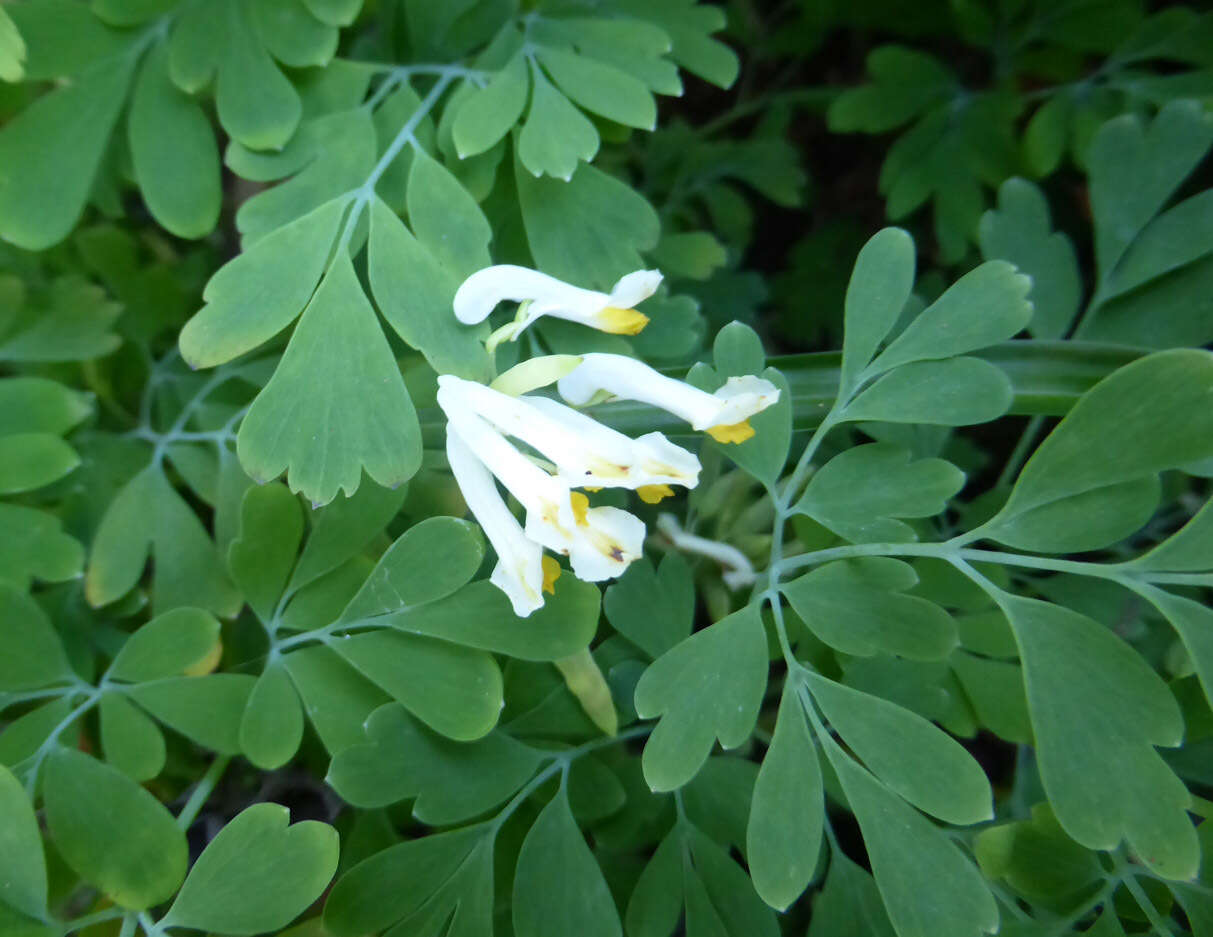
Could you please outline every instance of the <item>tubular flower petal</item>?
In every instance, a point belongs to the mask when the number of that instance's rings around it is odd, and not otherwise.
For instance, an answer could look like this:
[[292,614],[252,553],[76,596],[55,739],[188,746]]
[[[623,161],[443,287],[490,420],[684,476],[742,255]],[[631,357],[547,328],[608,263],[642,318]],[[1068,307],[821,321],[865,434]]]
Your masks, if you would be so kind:
[[698,482],[699,459],[658,433],[651,433],[634,440],[558,402],[538,397],[512,397],[476,383],[445,374],[439,378],[438,402],[449,418],[459,411],[475,414],[505,434],[520,440],[555,464],[559,476],[571,487],[621,487],[633,489],[648,485],[673,484],[692,487]]
[[447,441],[447,454],[453,474],[471,511],[498,555],[498,561],[489,580],[507,595],[516,615],[524,618],[543,605],[542,591],[549,585],[544,567],[541,547],[528,537],[503,500],[490,473],[456,432],[448,426]]
[[755,376],[730,377],[716,393],[709,393],[664,375],[640,361],[626,356],[598,353],[583,355],[581,364],[557,382],[559,393],[567,402],[582,407],[604,393],[613,397],[648,403],[682,418],[698,431],[706,431],[720,442],[742,442],[754,435],[747,419],[777,402],[781,391],[769,381]]
[[464,324],[473,324],[483,321],[500,302],[509,300],[521,303],[516,319],[493,334],[489,339],[490,350],[502,341],[514,341],[529,325],[542,316],[550,316],[580,323],[608,333],[634,335],[641,331],[649,319],[633,307],[653,294],[662,280],[660,272],[643,270],[633,272],[620,279],[609,293],[579,288],[537,271],[514,265],[496,265],[477,271],[460,286],[454,298],[454,314]]
[[[519,451],[492,426],[471,411],[440,399],[448,418],[448,443],[453,437],[465,446],[487,477],[497,502],[487,508],[494,531],[485,530],[504,564],[512,570],[519,564],[507,561],[493,536],[502,536],[507,551],[516,545],[501,532],[507,530],[510,537],[520,534],[538,550],[543,547],[569,557],[574,574],[585,581],[598,581],[618,576],[641,554],[645,529],[642,521],[625,511],[609,507],[590,508],[584,494],[573,492],[565,481],[544,471]],[[493,513],[498,505],[509,514],[491,482],[491,472],[526,509],[525,528],[520,528],[511,514],[512,527]],[[455,476],[462,489],[466,476],[477,488],[464,498],[480,520],[480,506],[488,500],[480,491],[482,481],[465,472]],[[536,559],[537,566],[528,566],[527,585],[542,592],[546,572]],[[462,455],[457,444],[455,460]]]

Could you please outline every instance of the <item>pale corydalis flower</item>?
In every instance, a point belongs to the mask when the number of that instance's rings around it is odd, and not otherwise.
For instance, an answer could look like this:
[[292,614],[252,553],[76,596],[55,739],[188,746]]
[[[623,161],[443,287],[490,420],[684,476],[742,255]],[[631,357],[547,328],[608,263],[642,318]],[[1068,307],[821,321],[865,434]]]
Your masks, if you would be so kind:
[[658,271],[639,270],[622,277],[608,293],[580,288],[534,270],[514,265],[499,265],[483,269],[471,275],[459,288],[454,299],[455,316],[464,324],[475,324],[484,320],[500,302],[509,300],[521,303],[515,320],[495,331],[486,343],[490,352],[501,342],[515,340],[532,323],[544,315],[580,323],[611,334],[636,335],[647,325],[649,319],[633,307],[653,295],[663,278]]
[[[557,400],[529,393],[554,382],[563,399],[579,407],[613,397],[644,402],[672,413],[719,441],[739,443],[755,435],[748,419],[778,401],[779,390],[769,381],[753,376],[731,378],[713,394],[663,375],[639,361],[622,355],[596,354],[530,359],[498,378],[491,387],[449,375],[439,376],[438,403],[448,420],[447,458],[467,503],[499,557],[490,580],[508,596],[516,615],[525,617],[543,605],[543,591],[552,591],[561,566],[544,549],[566,557],[576,578],[592,582],[618,577],[642,552],[644,523],[619,507],[592,506],[586,493],[609,487],[635,490],[650,505],[674,494],[673,486],[696,487],[701,467],[697,457],[656,431],[634,439]],[[580,289],[524,267],[498,266],[479,271],[462,284],[455,298],[455,315],[466,324],[481,322],[503,299],[522,302],[516,319],[490,336],[488,347],[515,338],[535,320],[546,314],[617,334],[636,334],[649,320],[632,307],[654,293],[662,278],[656,271],[638,271],[623,277],[609,294]],[[521,524],[505,503],[498,482],[521,504],[525,516]],[[747,574],[734,563],[730,578]]]
[[730,377],[718,391],[710,393],[664,375],[638,360],[620,355],[592,353],[581,356],[581,364],[559,379],[557,386],[562,398],[575,405],[583,406],[603,396],[646,403],[671,413],[686,421],[697,431],[704,431],[721,443],[740,443],[752,437],[755,433],[748,419],[778,401],[780,390],[769,381],[755,376]]

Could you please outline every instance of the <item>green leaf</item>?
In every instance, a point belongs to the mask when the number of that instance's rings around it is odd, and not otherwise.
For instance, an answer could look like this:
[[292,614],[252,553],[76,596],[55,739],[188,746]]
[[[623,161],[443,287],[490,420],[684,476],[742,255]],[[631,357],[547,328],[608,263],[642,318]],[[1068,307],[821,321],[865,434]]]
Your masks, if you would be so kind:
[[206,611],[195,608],[179,608],[162,614],[142,626],[125,641],[107,672],[110,679],[139,683],[182,674],[195,667],[212,655],[219,641],[220,623]]
[[37,377],[7,377],[0,380],[0,436],[18,433],[42,433],[63,434],[83,420],[92,411],[89,396],[69,389],[56,381]]
[[1209,499],[1182,527],[1163,542],[1131,563],[1132,568],[1155,571],[1161,570],[1183,572],[1213,570],[1213,499]]
[[481,738],[495,726],[503,705],[501,672],[492,657],[487,653],[427,638],[384,631],[342,637],[333,646],[336,651],[366,677],[376,683],[428,725],[450,738],[465,741]]
[[222,754],[233,755],[240,753],[239,730],[243,714],[256,681],[251,675],[233,673],[220,673],[204,676],[171,678],[130,687],[129,695],[163,723],[203,746]]
[[576,285],[608,291],[621,276],[645,267],[640,253],[657,245],[661,224],[652,205],[630,186],[590,165],[581,166],[567,182],[549,178],[535,178],[516,160],[515,180],[528,244],[538,269]]
[[560,49],[540,47],[538,54],[539,60],[563,93],[583,108],[622,125],[648,130],[656,129],[656,104],[647,87],[638,79],[607,64]]
[[873,50],[868,56],[866,64],[873,83],[844,91],[831,103],[828,114],[830,129],[836,133],[856,132],[883,133],[899,126],[919,115],[949,92],[955,79],[951,72],[930,55],[901,46],[887,45]]
[[755,889],[765,902],[778,910],[784,910],[798,898],[810,882],[817,864],[825,817],[823,780],[816,750],[793,682],[789,681],[782,696],[775,730],[755,783],[746,836],[746,854]]
[[193,368],[211,367],[230,360],[261,345],[290,324],[310,300],[324,270],[348,200],[335,198],[269,235],[224,265],[208,282],[202,297],[208,303],[183,326],[179,341],[182,357]]
[[689,829],[686,837],[693,863],[693,870],[684,869],[684,890],[686,897],[686,924],[688,934],[721,934],[729,937],[777,937],[780,929],[774,915],[756,894],[746,873],[721,846],[696,829]]
[[376,483],[392,488],[408,480],[420,465],[421,443],[416,414],[397,365],[359,283],[348,255],[339,254],[305,311],[273,377],[254,402],[239,431],[237,449],[243,467],[256,479],[269,480],[285,472],[290,489],[304,493],[313,503],[328,503],[342,490],[351,495],[360,486],[363,469]]
[[699,280],[707,280],[727,263],[727,251],[716,237],[705,231],[690,231],[686,232],[663,233],[660,241],[651,253],[652,262],[669,277],[683,277]]
[[47,871],[40,830],[33,808],[21,784],[10,771],[0,765],[0,884],[0,893],[3,897],[3,903],[39,920],[46,919],[48,891]]
[[599,135],[593,124],[554,87],[532,60],[531,70],[532,84],[531,103],[527,118],[517,139],[517,155],[519,164],[535,177],[546,175],[568,182],[579,168],[579,163],[591,161],[599,149]]
[[59,519],[40,511],[18,505],[0,504],[0,583],[6,583],[24,591],[35,577],[43,581],[61,582],[78,576],[83,566],[84,556],[83,548],[76,540],[62,533],[62,525]]
[[419,607],[385,615],[380,622],[405,632],[432,637],[525,660],[550,662],[585,650],[593,637],[599,618],[600,594],[596,585],[563,575],[542,608],[525,618],[515,617],[503,592],[486,580],[474,582],[444,599]]
[[324,922],[326,929],[337,937],[358,937],[389,928],[398,921],[400,933],[440,933],[449,920],[448,935],[474,937],[493,933],[493,835],[491,826],[484,824],[413,839],[384,849],[350,869],[337,881],[325,905]]
[[952,656],[950,663],[974,711],[979,723],[1006,741],[1027,745],[1033,744],[1031,724],[1024,687],[1022,670],[1018,664],[959,652]]
[[316,18],[322,22],[337,26],[347,26],[352,23],[361,9],[363,0],[303,0],[304,5]]
[[56,89],[36,101],[0,129],[0,164],[7,168],[0,182],[0,237],[28,250],[44,250],[65,238],[79,220],[125,97],[134,59],[120,54],[95,66],[79,79]]
[[[214,79],[218,117],[225,131],[239,143],[253,148],[280,149],[293,136],[300,119],[302,108],[298,93],[275,64],[266,48],[265,39],[252,20],[253,5],[234,0],[188,7],[177,17],[169,43],[170,69],[174,81],[184,90],[193,94]],[[258,94],[247,94],[249,88],[258,88]]]
[[407,493],[402,489],[392,490],[371,484],[365,484],[352,496],[339,498],[312,513],[310,534],[291,578],[287,591],[292,594],[335,569],[365,549],[370,543],[397,514]]
[[100,704],[101,745],[107,762],[135,781],[141,782],[156,777],[164,767],[166,760],[166,744],[162,733],[154,721],[122,694],[110,692],[103,695]]
[[514,879],[512,913],[514,932],[520,937],[563,937],[574,934],[590,937],[622,937],[622,930],[615,904],[599,867],[575,822],[569,806],[564,785],[542,810],[523,842]]
[[485,152],[499,141],[510,131],[521,116],[526,103],[529,82],[527,59],[518,53],[483,87],[471,93],[457,111],[452,129],[453,140],[458,156],[462,159]]
[[853,387],[858,376],[897,322],[910,298],[915,276],[915,246],[909,234],[898,228],[886,228],[874,235],[860,250],[847,288],[845,304],[845,338],[842,351],[842,373],[840,391],[844,395]]
[[871,875],[838,850],[833,850],[825,885],[814,904],[807,937],[839,937],[844,934],[860,937],[898,937],[889,920],[879,891]]
[[264,770],[272,770],[280,767],[290,760],[299,748],[303,733],[303,715],[298,696],[284,667],[279,664],[270,664],[261,674],[253,688],[240,722],[239,733],[239,747],[253,764]]
[[782,586],[782,591],[797,614],[822,641],[846,653],[867,657],[883,651],[916,660],[943,660],[957,644],[956,624],[942,607],[924,598],[903,594],[912,581],[890,582],[882,577],[905,564],[878,557],[884,562],[874,563],[869,559],[842,560],[828,563]]
[[[1022,470],[1005,506],[984,529],[997,539],[1003,527],[1032,510],[1096,490],[1139,480],[1167,469],[1213,457],[1213,409],[1206,404],[1213,387],[1213,354],[1193,349],[1158,352],[1115,371],[1086,393],[1039,447]],[[1022,536],[1015,541],[1022,548],[1050,550],[1052,538],[1045,528],[1039,541],[1028,544]]]
[[966,825],[992,819],[992,792],[983,770],[961,745],[927,720],[893,703],[814,675],[809,676],[809,689],[828,721],[847,745],[882,783],[917,807],[951,824]]
[[997,537],[1000,542],[1021,549],[1055,553],[1083,552],[1105,548],[1123,540],[1142,528],[1154,516],[1160,501],[1161,486],[1157,476],[1148,476],[1080,493],[1030,509],[998,524]]
[[43,793],[47,824],[61,856],[78,875],[123,907],[142,911],[171,897],[185,876],[188,854],[185,836],[165,807],[149,793],[118,771],[80,752],[68,749],[58,749],[45,761]]
[[480,566],[484,556],[484,542],[478,527],[465,521],[449,517],[432,517],[411,527],[386,550],[361,588],[342,613],[342,620],[354,621],[392,612],[402,611],[447,597],[471,580]]
[[608,620],[613,627],[655,660],[691,634],[696,598],[690,565],[678,554],[672,552],[663,557],[656,572],[648,560],[643,559],[632,564],[622,576],[606,590],[602,604]]
[[365,739],[364,724],[374,710],[390,701],[388,695],[362,676],[327,647],[319,646],[288,653],[283,660],[303,702],[307,714],[325,748],[332,753],[363,743]]
[[135,177],[150,211],[158,223],[179,237],[198,238],[210,233],[218,219],[222,197],[220,182],[219,155],[209,120],[200,104],[173,84],[168,73],[168,57],[163,45],[156,45],[145,58],[136,81],[127,126]]
[[1031,819],[989,827],[977,835],[974,852],[983,872],[991,879],[1003,878],[1019,893],[1034,898],[1046,900],[1075,895],[1104,879],[1104,871],[1097,855],[1075,843],[1060,827],[1046,802],[1033,807]]
[[542,754],[497,730],[474,742],[454,742],[427,729],[398,704],[390,704],[377,709],[366,722],[367,743],[344,749],[333,758],[326,780],[348,803],[361,808],[384,807],[407,798],[416,798],[412,814],[428,825],[439,826],[465,821],[503,802],[530,778],[542,762]]
[[4,648],[4,654],[0,658],[0,690],[17,690],[37,688],[74,679],[74,675],[58,635],[49,619],[32,597],[8,584],[0,584],[0,642]]
[[421,149],[415,149],[409,173],[407,196],[409,224],[417,239],[441,265],[459,281],[491,263],[488,246],[492,238],[492,230],[478,204],[450,172]]
[[303,821],[288,827],[289,810],[274,803],[260,803],[244,809],[215,836],[197,860],[162,924],[235,935],[252,935],[284,928],[321,895],[336,871],[339,854],[339,837],[332,827],[316,821]]
[[736,79],[739,69],[739,61],[735,52],[723,43],[711,38],[711,34],[724,28],[726,24],[724,11],[717,7],[698,4],[695,0],[679,0],[673,3],[655,5],[647,0],[622,0],[618,7],[637,18],[654,22],[667,33],[672,43],[671,56],[681,67],[721,88],[729,88]]
[[242,500],[239,532],[228,548],[227,565],[234,581],[244,593],[246,601],[263,620],[272,617],[279,598],[294,566],[303,531],[303,514],[296,497],[280,484],[268,484],[260,487],[249,487]]
[[1149,665],[1130,647],[1102,625],[1072,610],[1041,601],[1000,593],[996,597],[1014,629],[1023,665],[1042,781],[1063,828],[1078,842],[1093,849],[1114,850],[1125,837],[1140,859],[1159,876],[1175,879],[1191,878],[1199,865],[1199,845],[1185,810],[1190,801],[1186,788],[1167,766],[1152,746],[1179,746],[1183,736],[1183,722],[1175,699]]
[[822,741],[859,823],[879,891],[899,937],[973,937],[984,932],[994,933],[999,927],[999,912],[981,874],[948,837],[842,752],[828,736]]
[[1058,339],[1065,335],[1078,312],[1082,293],[1082,286],[1073,244],[1064,234],[1052,230],[1048,205],[1040,189],[1026,180],[1015,178],[1004,183],[999,190],[997,209],[991,209],[982,216],[979,231],[979,240],[983,256],[987,261],[997,259],[1008,261],[1032,278],[1032,286],[1028,298],[1035,309],[1027,328],[1035,338]]
[[682,881],[683,875],[683,843],[679,828],[675,828],[660,842],[638,879],[626,909],[625,924],[628,937],[669,937],[674,933],[682,913],[683,899]]
[[871,364],[874,373],[916,361],[948,358],[984,348],[1010,338],[1026,326],[1032,315],[1032,305],[1026,300],[1033,282],[1005,261],[990,261],[969,272],[954,284],[937,300],[916,316],[901,333]]
[[232,170],[242,177],[257,182],[284,181],[259,193],[242,204],[236,214],[237,226],[242,236],[242,246],[247,249],[274,232],[335,199],[348,200],[365,184],[373,169],[377,156],[375,128],[371,113],[367,108],[355,108],[319,116],[303,123],[298,132],[280,151],[260,152],[233,144],[226,152],[225,161]]
[[0,494],[14,494],[39,488],[58,480],[68,474],[80,464],[80,458],[70,446],[57,436],[46,433],[19,433],[0,437]]
[[949,501],[965,484],[965,474],[946,460],[933,458],[912,461],[911,451],[890,443],[872,443],[851,448],[834,457],[814,474],[795,508],[852,542],[915,540],[916,536],[912,528],[892,518],[933,516],[944,511]]
[[1095,243],[1098,268],[1103,276],[1108,276],[1142,229],[1160,209],[1203,157],[1213,141],[1213,120],[1197,101],[1175,101],[1164,107],[1147,128],[1136,114],[1127,114],[1106,123],[1093,140],[1088,157],[1090,195],[1095,224]]
[[24,65],[27,53],[25,44],[20,33],[7,12],[0,11],[0,79],[9,82],[18,82],[24,77]]
[[486,381],[491,375],[491,361],[482,344],[484,328],[461,325],[452,313],[452,302],[460,280],[452,271],[442,267],[439,261],[406,227],[383,201],[375,199],[370,212],[369,280],[376,302],[387,321],[404,341],[422,353],[437,373],[452,373],[470,380]]
[[[76,275],[64,275],[53,280],[43,288],[33,290],[27,299],[22,280],[12,276],[0,276],[0,289],[11,286],[14,291],[4,304],[9,307],[4,322],[0,327],[0,360],[15,362],[57,362],[102,357],[117,348],[122,340],[110,331],[123,306],[112,301],[103,289]],[[43,381],[36,378],[11,378],[16,383]]]
[[635,708],[641,718],[663,717],[644,748],[643,765],[645,779],[654,791],[668,791],[683,786],[698,772],[717,738],[725,748],[735,748],[748,739],[756,721],[767,682],[768,662],[765,633],[756,607],[748,606],[695,634],[662,655],[644,673],[635,690]]
[[1005,373],[996,366],[982,359],[971,357],[959,357],[936,361],[925,361],[904,365],[882,376],[858,395],[842,412],[842,419],[854,421],[881,421],[956,426],[988,422],[1004,414],[1010,408],[1013,398],[1012,386]]
[[1105,296],[1109,297],[1130,291],[1154,279],[1200,259],[1213,251],[1213,190],[1206,190],[1180,203],[1150,223],[1128,249],[1111,275],[1105,288]]

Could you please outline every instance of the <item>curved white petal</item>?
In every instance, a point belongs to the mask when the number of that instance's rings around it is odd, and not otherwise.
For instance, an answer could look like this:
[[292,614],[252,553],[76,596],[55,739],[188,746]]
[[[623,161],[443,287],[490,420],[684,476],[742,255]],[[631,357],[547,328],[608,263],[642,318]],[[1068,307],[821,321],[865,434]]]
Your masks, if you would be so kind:
[[613,287],[608,297],[607,305],[618,308],[632,308],[655,293],[663,279],[663,275],[657,270],[638,270],[623,276]]
[[639,360],[625,356],[601,353],[591,353],[583,356],[581,365],[557,382],[558,391],[565,400],[575,405],[584,405],[602,390],[616,397],[650,404],[677,415],[699,431],[714,424],[722,405],[713,395],[662,374]]
[[453,305],[456,318],[467,325],[483,321],[500,302],[507,300],[519,302],[531,300],[539,309],[532,307],[528,314],[531,320],[558,308],[581,309],[590,308],[595,311],[605,305],[607,298],[605,294],[576,287],[541,272],[515,265],[496,265],[477,271],[467,278],[456,292]]
[[724,385],[712,395],[722,402],[721,411],[717,418],[717,425],[730,425],[739,423],[777,402],[781,391],[771,381],[754,376],[729,377]]
[[489,580],[506,594],[516,615],[525,617],[543,605],[542,590],[543,583],[542,550],[539,544],[528,538],[502,498],[490,473],[454,428],[447,425],[447,453],[452,472],[467,504],[498,556],[498,562]]
[[[471,414],[491,424],[499,431],[522,441],[556,465],[560,475],[570,486],[621,487],[638,487],[631,481],[635,460],[632,439],[572,410],[558,418],[540,402],[543,398],[511,397],[483,385],[448,375],[439,378],[439,403],[451,420],[460,412]],[[491,466],[495,459],[486,458]]]
[[620,576],[631,563],[642,555],[645,530],[643,522],[629,512],[611,507],[589,508],[585,513],[585,520],[578,523],[575,537],[570,545],[569,558],[572,569],[577,578],[587,581],[600,581]]
[[647,403],[680,417],[698,431],[740,423],[779,400],[779,389],[769,381],[754,376],[730,377],[722,388],[712,394],[666,376],[638,360],[624,356],[600,353],[582,355],[582,364],[557,382],[558,391],[565,400],[575,405],[584,405],[602,391],[615,397]]

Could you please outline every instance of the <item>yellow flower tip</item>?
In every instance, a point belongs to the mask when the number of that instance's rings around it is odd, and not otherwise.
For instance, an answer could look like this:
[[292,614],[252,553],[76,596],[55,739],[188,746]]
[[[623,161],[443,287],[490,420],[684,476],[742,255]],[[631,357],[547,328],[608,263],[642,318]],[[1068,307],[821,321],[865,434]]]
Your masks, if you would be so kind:
[[632,308],[624,309],[616,307],[606,306],[597,316],[599,330],[612,334],[635,335],[641,332],[650,321],[649,317]]
[[217,640],[206,655],[184,669],[182,673],[186,676],[204,676],[214,671],[219,664],[223,653],[223,643]]
[[587,497],[580,492],[572,492],[570,496],[571,505],[574,517],[579,526],[587,524],[587,514],[589,506],[589,501]]
[[583,490],[588,492],[595,493],[600,492],[603,488],[596,486],[583,486]]
[[656,504],[668,497],[672,497],[675,493],[669,485],[663,484],[648,485],[639,486],[636,490],[641,500],[648,504]]
[[543,578],[542,591],[550,594],[554,594],[554,585],[561,575],[562,570],[557,560],[550,556],[546,555],[542,557],[541,563],[543,572]]
[[755,435],[755,431],[747,419],[735,424],[714,426],[707,429],[707,433],[715,440],[723,444],[737,444],[742,443],[750,439]]

